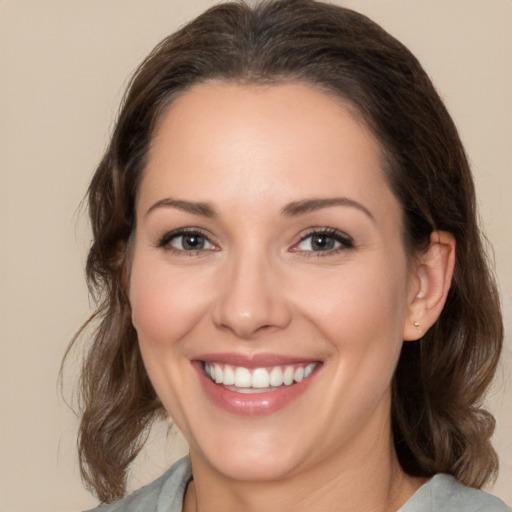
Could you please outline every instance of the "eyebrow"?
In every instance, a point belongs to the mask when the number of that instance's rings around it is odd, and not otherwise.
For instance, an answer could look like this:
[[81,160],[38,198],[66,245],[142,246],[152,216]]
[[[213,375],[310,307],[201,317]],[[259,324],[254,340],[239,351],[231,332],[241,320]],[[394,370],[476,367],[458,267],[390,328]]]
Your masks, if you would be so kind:
[[[283,208],[282,213],[285,217],[294,217],[317,211],[326,208],[338,206],[355,208],[361,211],[374,221],[375,219],[371,212],[364,206],[356,201],[345,197],[335,197],[333,198],[320,198],[306,199],[289,203]],[[174,208],[192,214],[214,219],[218,215],[214,208],[208,203],[187,201],[170,198],[163,198],[152,205],[146,212],[146,217],[154,210],[160,208]]]
[[178,200],[171,198],[164,198],[153,204],[146,212],[145,216],[147,217],[150,213],[156,209],[165,207],[178,209],[179,210],[196,215],[212,218],[217,217],[217,214],[213,207],[207,203],[201,202],[194,202],[182,200]]
[[318,198],[301,200],[290,203],[283,209],[283,215],[293,217],[313,212],[318,210],[335,206],[352,207],[361,211],[373,221],[375,221],[373,214],[364,206],[358,202],[352,199],[344,197],[334,197],[332,198]]

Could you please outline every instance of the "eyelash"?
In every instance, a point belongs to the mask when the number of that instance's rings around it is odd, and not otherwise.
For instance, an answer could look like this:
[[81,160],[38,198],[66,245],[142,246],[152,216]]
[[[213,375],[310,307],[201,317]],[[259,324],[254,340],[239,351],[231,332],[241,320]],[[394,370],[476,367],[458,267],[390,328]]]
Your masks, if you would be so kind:
[[[334,255],[346,250],[354,249],[354,241],[350,236],[334,228],[311,228],[306,234],[301,237],[299,242],[292,247],[291,252],[298,252],[308,257],[324,257]],[[202,248],[195,250],[180,249],[172,246],[171,243],[174,239],[188,235],[194,235],[203,238],[205,242],[216,247],[207,234],[200,229],[196,228],[183,228],[178,230],[165,233],[158,241],[156,247],[181,255],[194,256],[203,254],[207,251],[216,250]],[[334,240],[339,246],[331,249],[315,251],[299,249],[298,246],[315,235]]]
[[208,235],[200,229],[196,228],[183,228],[178,230],[165,233],[157,242],[156,246],[179,255],[195,256],[203,254],[208,251],[213,249],[204,249],[204,248],[193,250],[179,249],[171,245],[171,243],[174,239],[188,235],[194,235],[203,238],[205,242],[214,246],[216,245],[210,240]]
[[302,236],[299,242],[293,247],[296,247],[309,238],[315,236],[323,236],[326,238],[334,240],[334,242],[341,244],[337,247],[323,251],[305,251],[297,248],[292,252],[300,252],[308,257],[325,257],[335,255],[343,251],[349,250],[354,248],[354,240],[349,235],[334,228],[311,228],[306,234]]

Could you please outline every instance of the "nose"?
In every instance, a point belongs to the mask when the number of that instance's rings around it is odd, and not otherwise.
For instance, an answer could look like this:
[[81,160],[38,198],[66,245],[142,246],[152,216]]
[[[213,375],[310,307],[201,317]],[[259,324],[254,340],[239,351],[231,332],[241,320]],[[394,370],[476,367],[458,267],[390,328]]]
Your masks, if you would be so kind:
[[218,328],[229,331],[241,339],[250,340],[257,339],[261,334],[276,331],[284,328],[289,324],[291,317],[291,311],[283,293],[282,280],[278,270],[264,256],[254,253],[250,254],[246,252],[229,263],[229,267],[223,275],[213,312],[213,320]]

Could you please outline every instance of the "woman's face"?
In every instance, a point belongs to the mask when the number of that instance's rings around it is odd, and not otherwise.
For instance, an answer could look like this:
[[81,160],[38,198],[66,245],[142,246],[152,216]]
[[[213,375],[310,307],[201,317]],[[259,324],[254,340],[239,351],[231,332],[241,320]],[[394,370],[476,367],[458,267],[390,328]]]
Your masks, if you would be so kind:
[[198,85],[178,98],[162,118],[154,138],[137,199],[137,219],[129,291],[133,319],[147,371],[164,406],[188,440],[194,462],[228,477],[244,479],[277,479],[332,461],[351,465],[366,454],[385,452],[390,446],[390,384],[403,339],[403,331],[416,280],[410,277],[401,234],[401,208],[386,183],[376,141],[361,122],[353,117],[341,101],[305,85],[243,86],[218,82]]

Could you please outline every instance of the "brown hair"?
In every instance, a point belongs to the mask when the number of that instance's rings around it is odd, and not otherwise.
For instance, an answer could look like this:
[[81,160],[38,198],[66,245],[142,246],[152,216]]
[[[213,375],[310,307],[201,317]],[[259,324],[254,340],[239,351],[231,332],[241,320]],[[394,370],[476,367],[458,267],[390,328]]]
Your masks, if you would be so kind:
[[412,475],[429,476],[439,472],[450,473],[465,484],[480,487],[497,471],[497,457],[489,442],[495,419],[480,407],[483,395],[494,375],[502,344],[502,326],[497,289],[486,261],[476,217],[475,192],[468,161],[452,119],[416,58],[399,42],[366,17],[347,9],[310,0],[267,1],[251,8],[244,3],[226,3],[213,7],[158,45],[135,73],[127,92],[109,146],[93,178],[88,192],[89,210],[94,237],[86,268],[89,287],[97,302],[97,311],[89,321],[97,325],[83,368],[80,386],[82,409],[79,443],[81,470],[86,484],[104,502],[111,502],[125,494],[127,469],[144,443],[148,427],[163,410],[144,369],[123,285],[127,270],[125,251],[135,224],[134,201],[155,124],[173,99],[192,85],[212,79],[251,83],[305,82],[344,99],[363,118],[381,144],[390,185],[403,208],[405,223],[405,242],[410,254],[427,247],[431,231],[438,229],[452,232],[457,244],[455,273],[449,296],[440,318],[418,343],[404,343],[393,384],[392,422],[396,450],[403,469]]

